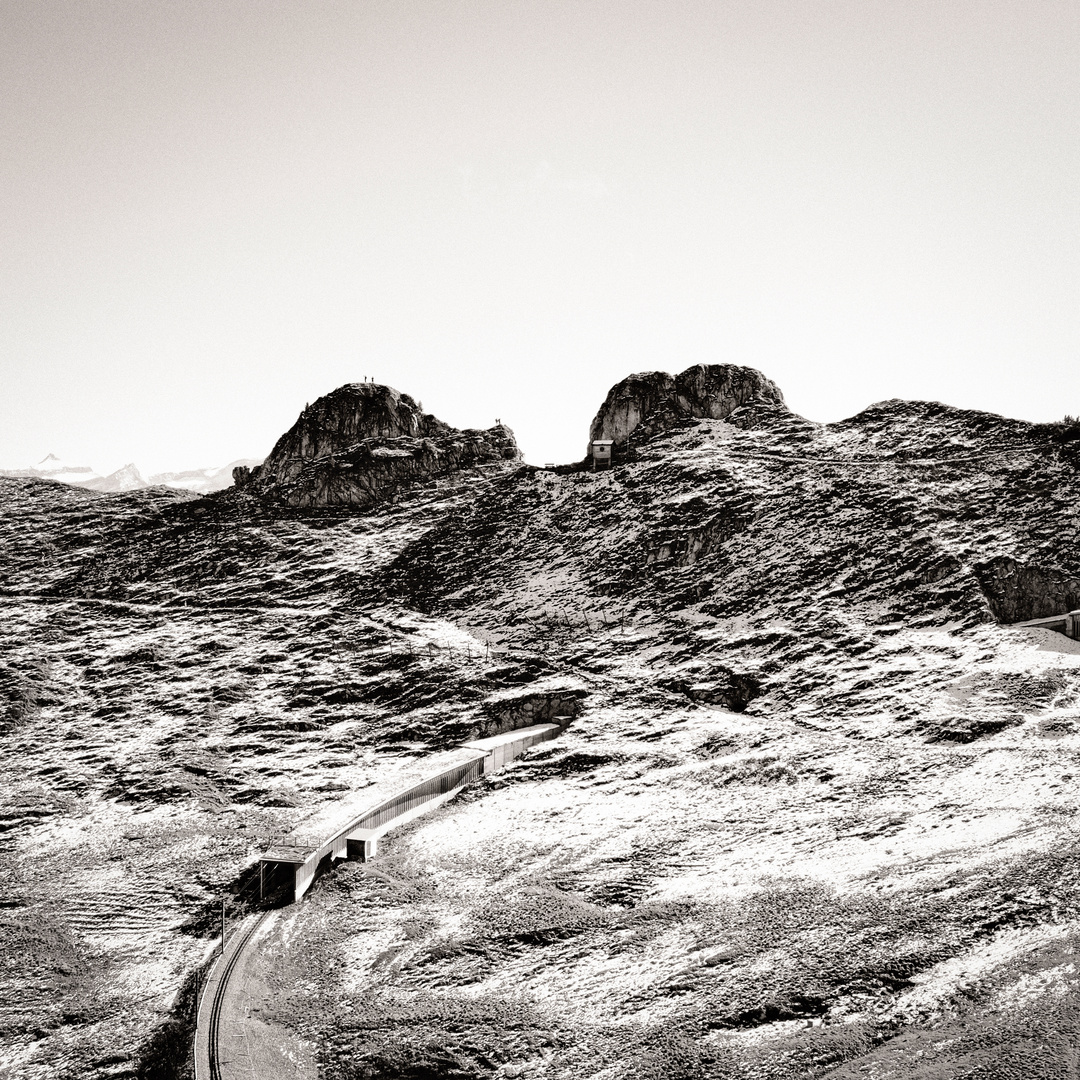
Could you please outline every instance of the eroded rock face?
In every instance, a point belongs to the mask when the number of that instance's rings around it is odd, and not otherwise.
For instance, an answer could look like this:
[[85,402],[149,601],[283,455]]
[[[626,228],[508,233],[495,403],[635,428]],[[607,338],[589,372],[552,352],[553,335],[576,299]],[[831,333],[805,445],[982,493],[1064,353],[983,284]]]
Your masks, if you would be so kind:
[[365,383],[344,385],[307,406],[294,425],[277,442],[258,474],[261,480],[279,483],[295,480],[311,462],[349,449],[366,440],[374,438],[390,439],[441,435],[452,429],[435,418],[424,414],[421,405],[412,398],[387,386]]
[[573,719],[578,716],[588,692],[584,686],[578,685],[572,680],[553,680],[553,685],[536,687],[527,692],[499,694],[484,703],[484,715],[473,728],[472,737],[488,737],[536,724],[553,722],[560,717]]
[[998,621],[1007,624],[1054,616],[1080,608],[1080,581],[1059,569],[1024,564],[1006,556],[1000,556],[976,566],[976,574],[992,613]]
[[612,440],[618,450],[624,448],[632,433],[652,434],[688,417],[728,418],[739,408],[750,405],[771,406],[787,410],[779,387],[755,369],[733,365],[709,365],[699,364],[686,369],[677,376],[657,371],[632,375],[615,385],[609,392],[590,428],[590,440]]
[[482,464],[519,460],[520,456],[512,431],[503,424],[484,430],[457,430],[424,411],[412,397],[380,384],[346,384],[307,407],[292,428],[280,438],[263,465],[246,474],[233,473],[237,483],[293,506],[315,507],[349,504],[363,509],[387,498],[405,485],[442,476]]

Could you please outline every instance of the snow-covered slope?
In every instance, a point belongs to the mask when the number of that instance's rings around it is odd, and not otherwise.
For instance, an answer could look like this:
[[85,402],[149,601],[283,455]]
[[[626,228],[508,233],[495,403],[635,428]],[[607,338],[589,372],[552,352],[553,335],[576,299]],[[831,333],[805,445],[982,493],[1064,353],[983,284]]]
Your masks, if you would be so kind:
[[79,485],[93,491],[114,493],[138,490],[150,486],[133,463],[128,463],[106,476],[86,481],[79,481]]
[[1080,645],[1054,633],[1002,625],[1073,600],[1080,577],[1080,431],[915,402],[883,402],[840,424],[813,425],[774,401],[744,399],[718,417],[671,405],[626,431],[620,460],[607,472],[571,465],[552,472],[492,459],[437,475],[414,470],[378,506],[298,508],[251,483],[204,498],[160,488],[106,495],[24,479],[0,479],[0,684],[7,721],[0,734],[7,899],[0,921],[9,981],[0,992],[0,1052],[18,1076],[106,1076],[120,1066],[147,1075],[180,1075],[194,973],[211,948],[222,893],[235,917],[250,900],[256,852],[309,814],[353,798],[415,756],[457,744],[498,711],[552,694],[573,695],[577,716],[566,734],[383,844],[373,874],[353,864],[328,873],[267,946],[251,1021],[310,1041],[324,1077],[1046,1077],[1062,1075],[1075,1047],[1080,900],[1075,808],[1080,762]]
[[0,476],[50,479],[85,487],[90,490],[102,492],[128,491],[155,485],[160,485],[201,494],[222,490],[233,484],[233,468],[242,467],[249,469],[260,464],[260,459],[245,458],[232,461],[227,465],[154,474],[145,479],[137,466],[130,462],[106,476],[101,475],[88,466],[76,466],[63,462],[52,453],[36,465],[0,470]]
[[0,475],[16,477],[30,477],[56,480],[68,483],[87,483],[100,479],[100,475],[87,465],[74,465],[64,462],[55,455],[51,453],[35,465],[0,470]]

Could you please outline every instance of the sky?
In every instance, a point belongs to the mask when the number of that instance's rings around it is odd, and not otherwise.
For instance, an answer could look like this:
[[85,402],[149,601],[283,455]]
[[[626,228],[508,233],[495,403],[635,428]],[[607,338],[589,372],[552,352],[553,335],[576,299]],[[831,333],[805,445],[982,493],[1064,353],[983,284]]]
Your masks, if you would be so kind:
[[407,393],[458,428],[509,423],[530,462],[580,459],[591,419],[610,386],[632,372],[720,362],[755,366],[780,385],[791,408],[816,421],[838,420],[888,397],[931,399],[1037,421],[1080,413],[1080,9],[1074,0],[680,0],[0,0],[0,466],[20,466],[50,453],[106,471],[132,460],[148,473],[264,456],[308,402],[344,383],[371,377]]

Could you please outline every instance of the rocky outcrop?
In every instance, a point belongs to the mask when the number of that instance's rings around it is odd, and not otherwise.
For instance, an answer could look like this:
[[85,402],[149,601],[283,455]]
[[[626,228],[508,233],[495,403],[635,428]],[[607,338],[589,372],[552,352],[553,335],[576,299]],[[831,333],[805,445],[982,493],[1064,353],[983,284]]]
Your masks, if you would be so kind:
[[307,407],[292,428],[279,439],[264,464],[252,470],[234,470],[235,483],[264,497],[293,506],[314,507],[345,505],[367,508],[391,497],[402,487],[485,464],[521,459],[512,431],[501,424],[485,430],[457,430],[425,412],[416,400],[385,385],[348,383]]
[[748,674],[735,672],[721,665],[710,672],[706,678],[691,679],[681,678],[661,680],[661,686],[686,695],[690,700],[710,705],[716,705],[733,712],[743,712],[751,702],[762,693],[762,684],[758,679]]
[[726,420],[738,409],[748,406],[778,407],[786,412],[782,392],[773,382],[754,369],[735,365],[709,365],[699,364],[686,369],[677,376],[657,371],[632,375],[615,385],[609,392],[590,428],[590,440],[613,440],[616,450],[624,449],[632,433],[651,435],[690,417]]
[[444,435],[452,429],[434,417],[423,413],[422,405],[409,396],[382,384],[345,384],[307,406],[293,426],[277,442],[264,463],[261,475],[278,483],[295,480],[309,463],[349,449],[365,440],[379,438],[391,440],[402,437],[418,438]]
[[578,716],[589,691],[576,680],[563,678],[552,680],[524,691],[508,691],[491,696],[484,704],[484,715],[472,729],[470,737],[488,737],[536,724],[558,721],[563,723]]
[[1048,617],[1080,609],[1080,580],[1059,569],[1024,564],[1005,556],[1000,556],[975,566],[977,578],[993,615],[998,622],[1009,624]]

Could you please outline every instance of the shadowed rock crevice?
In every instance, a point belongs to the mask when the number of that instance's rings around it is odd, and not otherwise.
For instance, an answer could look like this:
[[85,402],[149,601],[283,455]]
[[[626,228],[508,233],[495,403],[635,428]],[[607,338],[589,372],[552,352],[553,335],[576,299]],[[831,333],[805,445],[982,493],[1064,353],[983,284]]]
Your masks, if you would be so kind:
[[506,693],[486,702],[484,707],[485,717],[476,725],[474,737],[485,737],[499,734],[535,724],[554,722],[559,718],[573,719],[578,715],[588,691],[582,687],[567,686],[525,693]]
[[735,712],[742,712],[763,691],[760,680],[750,675],[733,671],[724,667],[717,668],[695,679],[683,678],[660,680],[660,685],[684,695],[693,701],[709,705],[718,705]]
[[978,580],[994,618],[999,622],[1007,624],[1048,617],[1080,608],[1080,580],[1056,568],[1025,564],[1008,557],[1000,556],[978,565],[975,569]]

